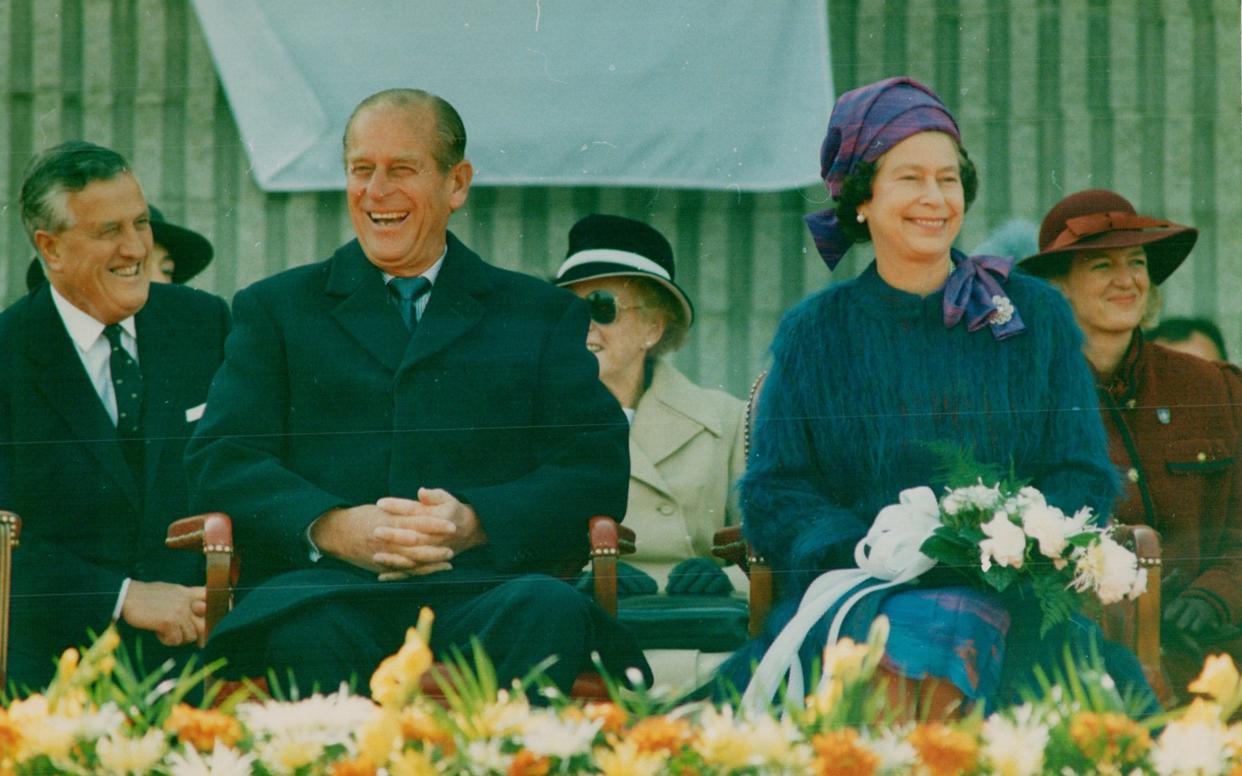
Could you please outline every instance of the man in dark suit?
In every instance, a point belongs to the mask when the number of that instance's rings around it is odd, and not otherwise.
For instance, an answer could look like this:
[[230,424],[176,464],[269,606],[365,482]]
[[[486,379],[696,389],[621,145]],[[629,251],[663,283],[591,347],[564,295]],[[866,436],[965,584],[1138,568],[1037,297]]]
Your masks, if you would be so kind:
[[148,207],[141,188],[125,160],[112,150],[73,140],[44,152],[31,163],[20,191],[22,221],[43,262],[50,282],[25,296],[0,315],[0,360],[7,372],[0,382],[0,506],[23,516],[22,543],[14,555],[11,678],[19,683],[40,687],[51,677],[55,656],[116,620],[127,643],[142,633],[145,664],[190,652],[203,631],[202,559],[164,549],[162,542],[168,523],[189,513],[182,454],[205,399],[211,378],[222,358],[229,313],[222,299],[183,287],[151,286],[144,269],[152,244]]
[[587,520],[595,514],[624,515],[628,473],[627,426],[621,411],[598,381],[596,361],[584,348],[588,308],[573,296],[538,280],[488,265],[446,230],[450,214],[465,203],[474,171],[464,156],[465,132],[457,112],[441,98],[416,90],[389,90],[369,97],[355,109],[344,135],[348,206],[356,237],[324,262],[288,270],[238,293],[234,302],[235,329],[187,458],[199,508],[226,511],[234,520],[243,573],[238,604],[212,635],[207,649],[227,657],[237,674],[292,670],[300,687],[333,688],[353,675],[364,683],[381,659],[396,650],[423,605],[436,611],[432,648],[439,654],[479,637],[504,684],[553,655],[549,677],[565,690],[596,649],[613,670],[646,665],[632,641],[594,603],[551,574],[580,567],[587,554]]

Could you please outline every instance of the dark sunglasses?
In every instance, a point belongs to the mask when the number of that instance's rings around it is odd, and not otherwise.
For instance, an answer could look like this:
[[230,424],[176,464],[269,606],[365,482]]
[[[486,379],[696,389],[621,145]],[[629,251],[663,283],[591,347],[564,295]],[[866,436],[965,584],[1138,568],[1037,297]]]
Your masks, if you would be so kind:
[[643,308],[643,305],[622,306],[618,303],[614,294],[605,290],[596,290],[589,293],[585,298],[589,306],[591,320],[601,325],[607,325],[615,322],[620,311]]

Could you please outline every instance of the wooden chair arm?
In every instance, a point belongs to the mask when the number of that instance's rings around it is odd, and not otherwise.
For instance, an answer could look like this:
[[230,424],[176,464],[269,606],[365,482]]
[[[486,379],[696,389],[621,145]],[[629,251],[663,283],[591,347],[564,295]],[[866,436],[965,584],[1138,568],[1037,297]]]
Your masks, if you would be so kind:
[[632,529],[621,526],[611,517],[599,515],[591,518],[589,522],[589,537],[595,599],[601,608],[611,616],[616,617],[618,604],[617,581],[617,564],[619,555],[632,554],[635,550],[635,535]]
[[1161,618],[1162,550],[1160,535],[1151,526],[1116,524],[1113,530],[1114,539],[1135,553],[1139,564],[1147,573],[1147,591],[1135,601],[1118,604],[1111,608],[1120,610],[1120,615],[1105,616],[1105,624],[1114,630],[1106,629],[1106,635],[1130,647],[1138,658],[1148,679],[1160,700],[1166,702],[1174,697],[1162,666],[1161,653]]
[[748,570],[749,554],[749,547],[739,526],[728,526],[716,530],[713,536],[713,541],[711,552],[714,556],[724,560],[727,565],[736,565],[744,570]]
[[9,641],[9,611],[11,596],[11,579],[12,575],[11,552],[18,546],[21,527],[21,518],[13,512],[0,509],[0,688],[7,687],[7,652]]
[[206,566],[207,607],[205,640],[215,626],[231,608],[233,587],[236,583],[239,569],[234,551],[231,518],[224,513],[212,512],[180,519],[169,525],[165,541],[166,546],[171,549],[201,551],[204,555]]
[[773,595],[773,581],[771,568],[763,558],[755,553],[753,548],[745,538],[739,526],[727,526],[716,531],[713,536],[712,554],[730,564],[738,565],[748,574],[750,586],[748,633],[753,637],[760,633],[772,605]]

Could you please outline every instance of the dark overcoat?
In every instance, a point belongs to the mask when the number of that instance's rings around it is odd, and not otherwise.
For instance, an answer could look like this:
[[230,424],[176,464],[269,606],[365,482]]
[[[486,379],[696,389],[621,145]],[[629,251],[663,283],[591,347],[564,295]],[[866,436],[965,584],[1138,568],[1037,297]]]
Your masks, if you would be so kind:
[[[585,348],[588,310],[574,295],[534,278],[488,265],[449,233],[447,254],[424,313],[411,338],[387,296],[382,275],[353,240],[324,262],[288,270],[238,293],[234,302],[235,326],[203,420],[186,455],[199,510],[222,510],[232,515],[243,568],[237,605],[212,636],[213,647],[228,655],[281,615],[296,608],[343,597],[417,599],[434,608],[438,600],[482,591],[523,573],[553,573],[586,561],[588,519],[596,514],[624,515],[628,474],[627,423],[621,410],[599,381],[596,360]],[[421,486],[443,488],[473,506],[490,542],[455,557],[452,570],[397,583],[377,583],[374,574],[329,558],[312,560],[306,535],[313,520],[332,508],[371,503],[384,496],[414,497]]]
[[144,377],[143,431],[146,442],[142,482],[136,481],[124,458],[113,425],[54,306],[49,286],[34,290],[0,315],[0,359],[5,375],[0,382],[0,505],[23,517],[21,544],[14,554],[12,678],[39,684],[48,677],[51,656],[86,640],[87,630],[102,631],[108,624],[123,578],[202,585],[202,556],[164,549],[163,541],[168,523],[189,513],[182,454],[222,355],[229,324],[227,305],[217,297],[182,286],[153,284],[146,304],[135,317],[140,367]]

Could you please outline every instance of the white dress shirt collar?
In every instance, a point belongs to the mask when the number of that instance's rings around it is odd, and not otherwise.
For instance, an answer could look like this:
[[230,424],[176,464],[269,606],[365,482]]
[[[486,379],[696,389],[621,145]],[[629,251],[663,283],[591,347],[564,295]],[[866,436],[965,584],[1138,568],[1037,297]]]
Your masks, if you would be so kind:
[[[433,265],[419,276],[425,277],[429,282],[433,288],[439,273],[441,270],[447,254],[447,244],[440,257]],[[382,272],[385,284],[395,276],[387,272]]]
[[[49,282],[49,288],[52,294],[54,304],[72,340],[80,353],[86,353],[102,334],[105,325],[77,307],[66,299]],[[132,341],[136,343],[136,327],[134,315],[119,322],[122,328]]]

